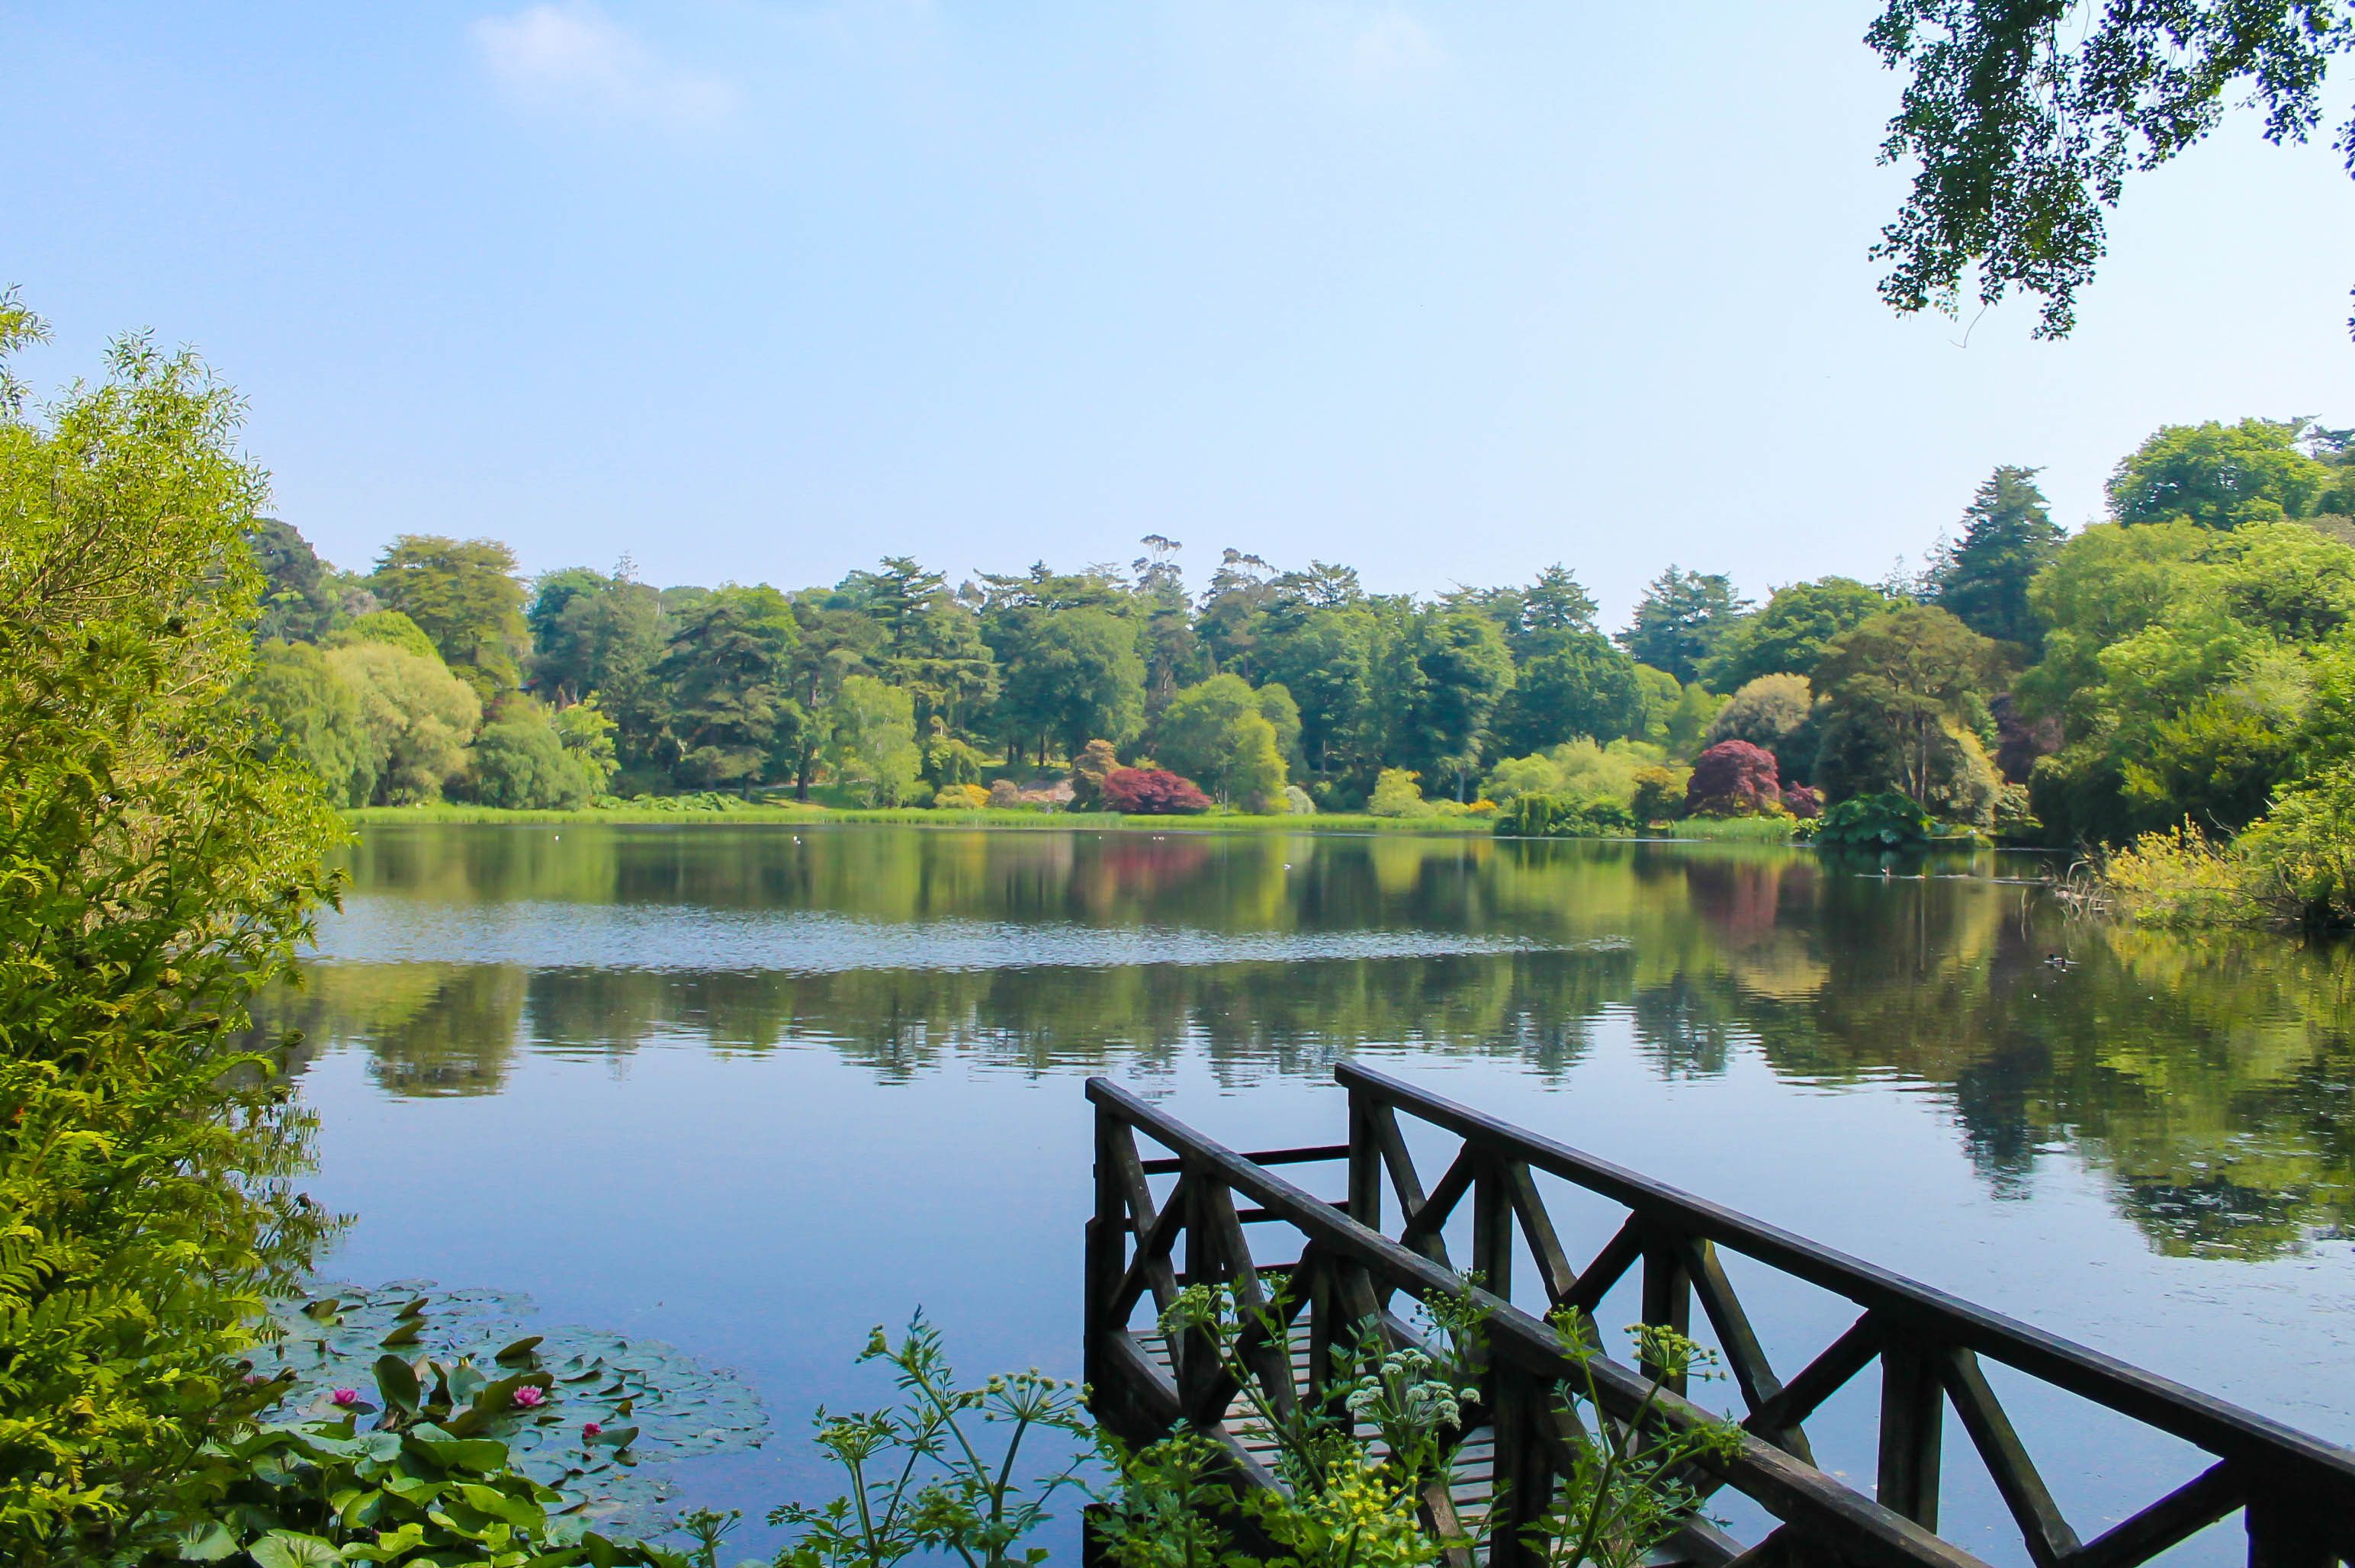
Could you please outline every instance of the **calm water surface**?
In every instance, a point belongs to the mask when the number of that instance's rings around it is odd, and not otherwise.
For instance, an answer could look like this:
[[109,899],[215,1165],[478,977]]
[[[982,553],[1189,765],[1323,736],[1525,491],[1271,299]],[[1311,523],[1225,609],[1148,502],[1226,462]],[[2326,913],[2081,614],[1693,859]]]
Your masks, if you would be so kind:
[[[530,1292],[551,1320],[630,1330],[736,1371],[765,1397],[778,1431],[763,1450],[692,1462],[680,1491],[753,1514],[824,1484],[804,1441],[809,1408],[875,1401],[881,1391],[847,1363],[871,1324],[926,1308],[970,1371],[1034,1364],[1073,1374],[1090,1140],[1082,1079],[1104,1072],[1238,1147],[1339,1140],[1345,1130],[1330,1064],[1351,1054],[1530,1126],[2340,1441],[2355,1441],[2355,956],[2259,936],[2156,934],[2072,920],[1992,856],[1925,880],[1832,872],[1806,852],[1742,847],[1515,843],[1442,838],[696,826],[675,827],[368,827],[350,858],[354,889],[285,1008],[309,1035],[302,1091],[321,1119],[319,1198],[359,1216],[327,1270],[366,1283],[409,1276]],[[2189,1474],[2179,1456],[2028,1400],[2022,1418],[2082,1531]],[[1785,1375],[1845,1324],[1816,1304],[1761,1301]],[[1993,1505],[1957,1429],[1947,1435],[1950,1520]],[[1870,1484],[1870,1453],[1835,1430],[1817,1445]],[[1958,1526],[1957,1538],[2003,1562],[2018,1552]]]

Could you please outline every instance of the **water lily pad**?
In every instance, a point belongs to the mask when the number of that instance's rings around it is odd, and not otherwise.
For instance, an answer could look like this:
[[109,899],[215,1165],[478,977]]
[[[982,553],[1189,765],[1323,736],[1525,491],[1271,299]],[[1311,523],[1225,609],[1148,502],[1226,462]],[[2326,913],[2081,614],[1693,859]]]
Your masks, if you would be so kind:
[[[669,1345],[589,1328],[547,1325],[527,1296],[491,1290],[442,1291],[429,1281],[401,1280],[371,1290],[340,1283],[317,1285],[310,1297],[279,1304],[272,1315],[281,1338],[257,1360],[257,1375],[285,1379],[284,1413],[319,1405],[336,1388],[374,1388],[389,1412],[384,1422],[404,1425],[436,1399],[450,1401],[442,1428],[410,1427],[410,1435],[442,1442],[503,1444],[515,1468],[564,1492],[581,1519],[620,1536],[661,1528],[672,1460],[762,1445],[768,1433],[768,1417],[741,1380],[700,1364]],[[359,1439],[398,1444],[392,1433],[360,1432]],[[515,1400],[525,1387],[538,1391],[538,1402]]]

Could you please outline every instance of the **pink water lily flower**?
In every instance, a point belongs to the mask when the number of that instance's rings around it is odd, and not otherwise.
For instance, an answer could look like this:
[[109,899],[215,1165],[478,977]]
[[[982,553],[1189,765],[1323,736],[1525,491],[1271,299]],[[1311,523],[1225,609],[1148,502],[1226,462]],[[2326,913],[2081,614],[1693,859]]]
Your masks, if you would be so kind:
[[341,1388],[334,1391],[331,1395],[331,1403],[339,1407],[348,1407],[356,1405],[361,1401],[357,1389],[348,1388]]
[[546,1393],[537,1386],[526,1385],[515,1389],[512,1400],[517,1408],[527,1410],[538,1408],[546,1403]]
[[603,1429],[600,1423],[592,1421],[582,1424],[581,1434],[584,1439],[593,1438],[601,1435]]

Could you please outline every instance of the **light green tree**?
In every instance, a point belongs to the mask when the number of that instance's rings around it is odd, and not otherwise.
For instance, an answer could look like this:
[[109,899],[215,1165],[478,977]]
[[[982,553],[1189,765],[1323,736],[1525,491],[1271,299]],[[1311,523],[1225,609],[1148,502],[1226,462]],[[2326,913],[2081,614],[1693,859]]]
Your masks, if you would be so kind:
[[1825,702],[1817,772],[1828,798],[1837,799],[1895,788],[1934,811],[1980,823],[1990,819],[1998,781],[1983,750],[1982,736],[1991,726],[1986,698],[2002,668],[1998,646],[1942,609],[1909,604],[1876,617],[1839,637],[1817,667],[1812,683]]
[[265,759],[286,750],[321,777],[336,805],[356,806],[368,805],[375,794],[378,757],[374,740],[363,721],[357,694],[333,670],[326,655],[312,644],[271,641],[260,645],[250,683],[252,699],[268,723],[256,746]]
[[2123,523],[2147,523],[2185,520],[2208,528],[2229,529],[2251,523],[2309,517],[2337,476],[2330,467],[2298,448],[2306,421],[2249,418],[2230,426],[2215,421],[2194,426],[2164,426],[2121,463],[2107,486],[2114,515]]
[[605,710],[599,697],[594,694],[552,713],[550,724],[563,747],[583,771],[593,795],[603,793],[618,767],[615,722]]
[[176,1504],[185,1460],[257,1403],[239,1376],[239,1359],[258,1344],[263,1296],[296,1288],[329,1225],[290,1185],[305,1165],[311,1120],[249,1038],[250,997],[286,972],[332,880],[322,858],[343,836],[322,786],[292,745],[270,749],[250,697],[260,575],[247,542],[265,495],[263,475],[238,453],[239,399],[189,354],[166,355],[141,337],[115,344],[102,381],[75,384],[35,419],[4,362],[41,328],[12,294],[0,297],[0,1559],[27,1568],[148,1560],[173,1552],[159,1516]]
[[[1239,675],[1221,674],[1176,694],[1154,727],[1151,742],[1155,757],[1162,765],[1195,780],[1222,803],[1273,798],[1284,790],[1287,734],[1295,742],[1299,732],[1298,710],[1287,691],[1276,685],[1255,691]],[[1275,777],[1269,781],[1260,731],[1245,720],[1266,725],[1265,741],[1276,756]]]
[[1881,591],[1844,576],[1829,576],[1777,588],[1761,611],[1731,625],[1711,655],[1701,662],[1700,677],[1717,690],[1731,691],[1760,677],[1776,673],[1809,675],[1835,638],[1892,606],[1892,601]]
[[826,716],[826,762],[837,781],[861,795],[869,806],[898,805],[913,795],[923,759],[916,740],[913,699],[909,693],[868,675],[846,677]]
[[436,659],[386,643],[359,642],[330,650],[325,657],[329,669],[353,694],[371,747],[376,774],[375,803],[398,805],[440,800],[446,785],[463,773],[467,747],[481,719],[481,704],[474,689]]
[[335,630],[323,640],[324,645],[332,648],[364,643],[386,644],[438,662],[442,658],[430,637],[408,616],[397,611],[377,610],[362,613]]
[[1231,751],[1226,779],[1232,801],[1247,813],[1281,815],[1289,809],[1286,796],[1287,773],[1275,726],[1258,711],[1238,715],[1228,730]]
[[1103,738],[1121,745],[1139,733],[1144,711],[1145,667],[1132,623],[1103,607],[1084,605],[1046,611],[1020,624],[1028,633],[1006,660],[1005,686],[996,727],[1014,744],[1055,745],[1067,756],[1076,755],[1091,739]]
[[1412,770],[1390,768],[1381,770],[1367,806],[1369,815],[1387,817],[1413,817],[1430,815],[1433,809],[1424,798],[1419,784],[1419,774]]
[[514,809],[576,809],[589,805],[597,792],[589,768],[565,746],[544,705],[519,694],[507,699],[476,737],[470,752],[464,783],[473,798],[487,805]]

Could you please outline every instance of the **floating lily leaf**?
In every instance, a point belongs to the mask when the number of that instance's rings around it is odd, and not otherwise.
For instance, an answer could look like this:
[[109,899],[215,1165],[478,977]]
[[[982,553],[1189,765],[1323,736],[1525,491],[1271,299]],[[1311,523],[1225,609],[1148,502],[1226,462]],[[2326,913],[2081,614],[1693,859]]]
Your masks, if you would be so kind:
[[412,1455],[419,1455],[440,1467],[480,1472],[496,1468],[506,1462],[507,1447],[504,1443],[485,1438],[465,1438],[440,1435],[446,1428],[425,1427],[410,1434],[403,1446]]
[[422,1392],[416,1368],[398,1355],[385,1354],[377,1359],[372,1369],[379,1392],[389,1406],[413,1415],[419,1408]]
[[[375,1289],[321,1283],[307,1299],[280,1303],[273,1310],[283,1337],[257,1358],[256,1374],[284,1379],[284,1412],[315,1409],[333,1389],[374,1384],[388,1412],[378,1423],[441,1441],[505,1443],[514,1468],[573,1495],[591,1516],[613,1520],[616,1533],[635,1534],[661,1528],[669,1460],[761,1445],[768,1424],[757,1399],[741,1380],[707,1369],[666,1345],[592,1329],[548,1327],[527,1296],[491,1290],[440,1291],[425,1281],[404,1281]],[[581,1427],[591,1424],[635,1433],[628,1446],[600,1444],[585,1467]],[[304,1311],[314,1299],[337,1304],[332,1323]],[[517,1407],[515,1390],[540,1389],[543,1400]],[[357,1437],[399,1446],[396,1432],[368,1432]],[[267,1518],[242,1528],[248,1537],[280,1521]],[[379,1561],[372,1551],[359,1547],[352,1561]],[[434,1467],[422,1453],[405,1462]],[[399,1355],[383,1348],[397,1334]]]
[[328,1321],[335,1317],[340,1304],[337,1298],[330,1296],[310,1302],[301,1308],[303,1315],[315,1321]]

